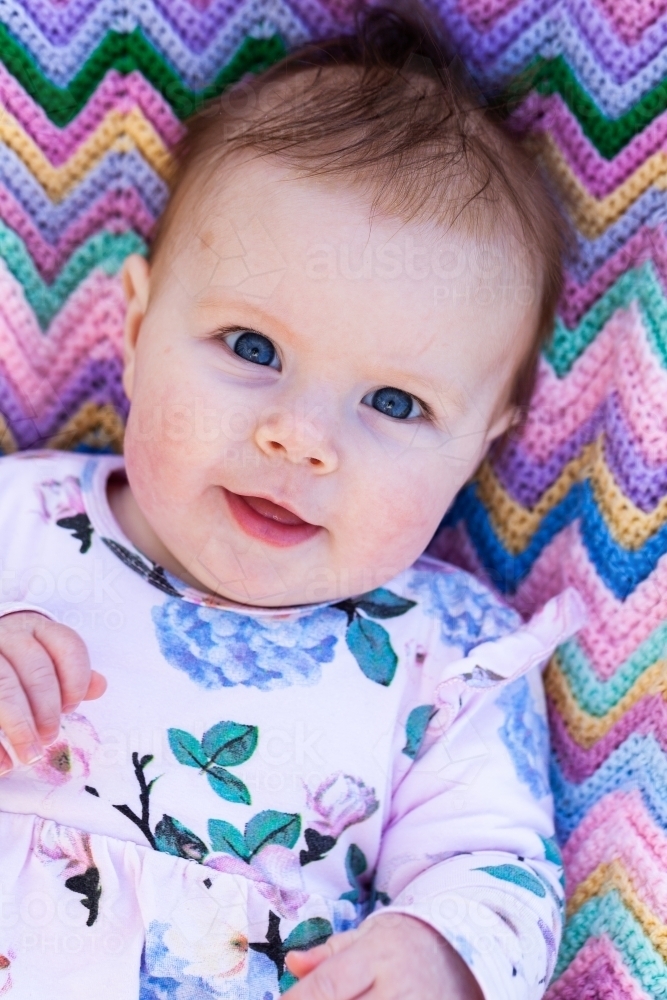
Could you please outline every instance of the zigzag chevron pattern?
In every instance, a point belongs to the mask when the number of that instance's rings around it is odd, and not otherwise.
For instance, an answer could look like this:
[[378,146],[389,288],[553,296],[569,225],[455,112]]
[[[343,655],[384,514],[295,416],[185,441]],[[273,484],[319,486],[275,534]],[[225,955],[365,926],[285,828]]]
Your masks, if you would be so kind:
[[[554,336],[542,358],[535,397],[520,437],[484,465],[447,515],[432,549],[486,577],[526,614],[569,582],[579,588],[590,608],[588,625],[555,656],[545,676],[552,723],[553,781],[567,876],[568,921],[549,1000],[667,996],[667,48],[667,0],[432,0],[468,65],[483,86],[504,87],[527,72],[532,86],[515,115],[543,140],[545,163],[575,225],[577,251],[568,271]],[[236,78],[276,60],[288,45],[346,23],[348,0],[128,0],[0,0],[0,448],[6,451],[38,445],[119,451],[127,405],[119,378],[123,304],[118,272],[127,253],[145,250],[168,194],[172,148],[189,113]]]

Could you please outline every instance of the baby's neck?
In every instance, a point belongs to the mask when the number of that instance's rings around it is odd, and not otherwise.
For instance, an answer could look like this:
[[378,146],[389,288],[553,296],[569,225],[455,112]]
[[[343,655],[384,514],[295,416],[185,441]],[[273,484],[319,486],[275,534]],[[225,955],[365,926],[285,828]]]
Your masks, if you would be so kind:
[[109,476],[107,483],[107,498],[111,513],[122,531],[139,552],[143,553],[147,558],[194,588],[209,593],[214,593],[188,572],[170,552],[153,530],[137,504],[128,481],[122,473]]

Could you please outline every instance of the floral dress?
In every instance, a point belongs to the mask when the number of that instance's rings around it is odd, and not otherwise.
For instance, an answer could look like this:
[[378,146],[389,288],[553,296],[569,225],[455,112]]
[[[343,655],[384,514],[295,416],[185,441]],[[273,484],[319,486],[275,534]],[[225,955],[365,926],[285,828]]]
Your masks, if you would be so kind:
[[288,609],[261,609],[233,605],[193,590],[135,549],[114,520],[106,499],[107,476],[123,467],[122,457],[35,452],[0,459],[0,614],[32,607],[77,630],[109,685],[104,696],[65,716],[59,736],[33,767],[19,766],[0,780],[0,993],[14,1000],[197,1000],[276,1000],[295,981],[284,964],[287,950],[310,948],[330,935],[391,912],[415,915],[443,934],[469,964],[488,1000],[540,998],[552,973],[560,935],[563,894],[547,773],[548,736],[539,666],[582,622],[581,601],[572,590],[554,599],[527,625],[470,575],[426,557],[379,589],[335,603]]

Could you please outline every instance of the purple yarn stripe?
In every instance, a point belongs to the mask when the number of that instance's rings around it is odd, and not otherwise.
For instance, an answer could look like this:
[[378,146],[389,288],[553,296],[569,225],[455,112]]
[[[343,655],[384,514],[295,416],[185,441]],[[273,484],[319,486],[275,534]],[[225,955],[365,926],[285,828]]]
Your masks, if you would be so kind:
[[[214,0],[206,10],[200,12],[190,4],[181,0],[170,0],[166,4],[153,1],[139,6],[137,20],[139,24],[153,22],[159,35],[159,24],[161,20],[169,24],[193,53],[200,53],[208,48],[243,4],[244,0]],[[89,17],[102,4],[91,0],[73,0],[64,8],[55,9],[40,0],[22,0],[22,7],[48,42],[55,46],[66,46],[82,28]],[[310,31],[318,33],[333,25],[334,19],[326,4],[310,0],[285,0],[285,4]],[[109,5],[108,30],[127,19],[128,8],[119,2],[115,8]],[[262,12],[259,5],[256,11],[259,19]]]
[[60,388],[57,402],[42,413],[35,416],[27,412],[24,404],[12,384],[0,361],[0,409],[17,441],[18,447],[22,449],[41,446],[75,414],[83,403],[92,401],[100,405],[111,403],[125,417],[129,407],[121,384],[122,363],[120,358],[89,360]]
[[[628,47],[615,32],[608,19],[597,11],[593,3],[583,4],[574,0],[526,0],[500,18],[487,31],[479,32],[459,10],[457,0],[445,0],[439,5],[444,19],[466,61],[478,65],[484,77],[493,76],[493,71],[489,64],[495,62],[533,24],[554,8],[565,9],[575,32],[585,37],[596,61],[609,71],[617,83],[625,83],[641,68],[664,49],[667,39],[667,16],[664,16],[647,29],[639,43]],[[550,37],[556,39],[561,35],[557,10],[553,17],[553,31],[548,32]],[[532,52],[527,52],[527,58],[532,57]]]
[[604,427],[605,435],[605,458],[614,478],[625,496],[642,511],[649,513],[667,493],[667,464],[652,467],[644,460],[640,448],[624,418],[618,394],[613,391],[591,417],[543,463],[536,462],[521,446],[521,441],[510,442],[504,452],[494,462],[494,468],[499,480],[509,495],[523,506],[529,508],[534,506],[550,486],[557,480],[566,464],[578,455],[583,447],[594,440]]
[[54,204],[18,157],[10,150],[0,144],[0,181],[21,206],[46,241],[56,245],[63,232],[79,217],[87,212],[105,190],[121,190],[134,187],[152,215],[157,218],[167,200],[167,186],[156,175],[137,150],[127,153],[115,151],[107,153],[102,160],[70,193],[61,203]]
[[603,425],[604,415],[604,403],[587,420],[542,463],[538,463],[522,448],[519,440],[509,442],[503,453],[494,460],[494,469],[499,480],[509,495],[524,507],[532,507],[537,503],[545,491],[557,480],[565,465],[579,454],[584,446],[594,440],[598,436]]
[[607,401],[605,445],[605,458],[615,480],[624,494],[640,509],[647,513],[653,510],[660,501],[667,493],[667,465],[652,466],[646,463],[638,445],[625,421],[619,397],[616,392],[612,392]]

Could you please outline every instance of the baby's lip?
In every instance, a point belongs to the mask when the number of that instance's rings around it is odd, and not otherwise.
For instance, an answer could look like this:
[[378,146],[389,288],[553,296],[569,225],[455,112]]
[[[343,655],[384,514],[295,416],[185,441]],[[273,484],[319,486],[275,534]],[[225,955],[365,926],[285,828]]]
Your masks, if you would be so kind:
[[223,489],[229,509],[237,524],[246,534],[277,546],[284,547],[300,543],[312,537],[321,530],[321,526],[307,522],[292,510],[265,497],[254,495],[242,495]]
[[281,524],[290,525],[302,525],[308,523],[297,514],[288,508],[278,504],[273,501],[261,496],[254,496],[242,495],[242,499],[257,513],[264,517],[274,520]]

